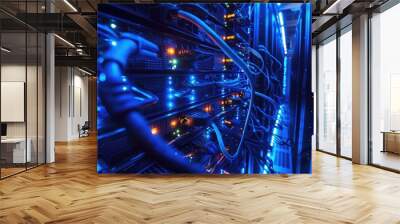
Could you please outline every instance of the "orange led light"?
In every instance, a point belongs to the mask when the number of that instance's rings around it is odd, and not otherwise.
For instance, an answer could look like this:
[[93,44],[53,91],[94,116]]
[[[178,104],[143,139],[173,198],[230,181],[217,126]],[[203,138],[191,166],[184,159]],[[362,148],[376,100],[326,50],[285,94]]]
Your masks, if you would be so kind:
[[230,125],[232,125],[232,122],[228,120],[224,120],[224,123]]
[[222,63],[225,63],[232,62],[232,59],[230,58],[223,58],[222,61]]
[[168,48],[167,49],[167,54],[171,56],[175,55],[175,48],[171,47],[170,47]]
[[226,36],[225,39],[227,40],[231,40],[235,39],[235,36],[233,35],[228,35],[230,36]]
[[224,19],[227,19],[235,17],[235,14],[233,13],[225,15],[224,14]]
[[208,113],[212,111],[212,109],[211,105],[207,105],[204,107],[204,111]]
[[174,128],[176,127],[178,123],[177,120],[173,120],[170,122],[170,126]]
[[153,127],[151,128],[151,132],[153,135],[157,135],[159,133],[159,129],[157,127]]

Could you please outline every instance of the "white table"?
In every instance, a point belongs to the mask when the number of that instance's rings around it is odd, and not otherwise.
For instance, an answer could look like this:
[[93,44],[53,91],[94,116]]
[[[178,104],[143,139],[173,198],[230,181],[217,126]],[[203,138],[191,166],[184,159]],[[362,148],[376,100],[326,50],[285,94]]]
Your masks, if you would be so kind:
[[[31,139],[28,138],[25,143],[25,138],[4,138],[6,139],[1,139],[2,149],[3,152],[3,147],[13,147],[12,150],[13,151],[12,156],[12,163],[22,163],[31,162]],[[25,146],[26,142],[28,143],[25,152]]]

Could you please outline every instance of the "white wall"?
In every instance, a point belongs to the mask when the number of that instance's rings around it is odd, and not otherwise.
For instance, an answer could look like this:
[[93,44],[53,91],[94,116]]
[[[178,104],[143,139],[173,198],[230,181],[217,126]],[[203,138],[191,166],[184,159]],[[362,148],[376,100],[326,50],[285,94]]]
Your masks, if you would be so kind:
[[[7,137],[12,138],[25,138],[25,134],[29,140],[30,138],[30,145],[32,153],[32,161],[36,163],[36,158],[39,158],[38,162],[43,163],[44,159],[44,138],[45,133],[44,128],[45,123],[44,118],[44,86],[42,69],[43,68],[29,65],[15,63],[11,64],[3,64],[1,67],[1,82],[24,82],[26,85],[26,107],[22,107],[23,113],[26,109],[27,120],[22,122],[7,122]],[[1,108],[2,111],[11,109],[9,108]],[[38,157],[36,153],[40,153]],[[3,98],[8,96],[2,96]]]
[[67,141],[68,139],[69,127],[68,123],[69,113],[69,94],[68,96],[69,90],[70,81],[69,72],[69,67],[56,67],[55,70],[55,141]]
[[55,87],[56,85],[55,98],[55,141],[70,141],[79,137],[78,128],[78,124],[83,125],[85,121],[88,121],[88,78],[81,72],[77,69],[72,67],[56,67],[56,80]]
[[82,76],[82,72],[77,75],[75,73],[74,79],[74,83],[73,83],[75,87],[74,90],[74,103],[72,125],[72,134],[73,136],[77,136],[79,135],[78,130],[77,128],[78,124],[83,125],[85,121],[88,121],[88,77],[86,77]]
[[[25,82],[25,74],[26,76],[25,67],[25,63],[24,65],[14,64],[10,64],[6,65],[2,65],[1,68],[1,81],[14,81]],[[25,137],[25,123],[23,122],[10,122],[12,123],[7,123],[7,137]],[[1,110],[7,110],[7,108],[1,108]]]
[[[1,66],[1,81],[6,82],[11,81],[26,82],[25,78],[26,74],[26,68],[28,73],[28,78],[27,97],[27,106],[29,107],[27,115],[28,123],[28,128],[35,126],[34,128],[36,131],[36,123],[37,117],[36,113],[32,113],[32,111],[36,112],[37,103],[36,92],[36,82],[38,81],[33,79],[32,76],[36,76],[36,66],[29,66],[25,67],[25,65],[15,64],[5,64]],[[25,122],[7,122],[7,133],[9,137],[25,137]],[[3,110],[7,110],[7,108],[0,108]],[[29,136],[29,129],[28,131],[28,138]]]

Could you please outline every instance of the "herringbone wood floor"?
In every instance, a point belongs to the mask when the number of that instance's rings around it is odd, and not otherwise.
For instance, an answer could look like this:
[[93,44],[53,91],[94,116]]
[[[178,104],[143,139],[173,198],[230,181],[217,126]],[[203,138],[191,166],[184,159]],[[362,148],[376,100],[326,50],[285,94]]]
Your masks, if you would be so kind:
[[172,223],[343,223],[400,223],[400,175],[381,170],[373,167],[353,165],[348,161],[320,153],[314,153],[313,175],[277,176],[266,176],[200,177],[196,176],[162,177],[149,176],[143,177],[124,175],[96,175],[96,140],[92,137],[80,141],[57,145],[57,163],[40,167],[7,179],[0,181],[0,223]]

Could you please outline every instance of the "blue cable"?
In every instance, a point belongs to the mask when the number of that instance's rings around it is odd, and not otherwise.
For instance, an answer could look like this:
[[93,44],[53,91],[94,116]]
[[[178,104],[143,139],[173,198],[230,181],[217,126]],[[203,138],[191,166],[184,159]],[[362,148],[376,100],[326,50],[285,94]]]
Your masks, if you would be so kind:
[[205,32],[208,36],[226,55],[232,59],[235,64],[243,70],[247,77],[249,81],[250,90],[251,90],[248,110],[245,121],[241,138],[238,146],[236,152],[237,155],[240,150],[242,145],[245,137],[249,119],[251,112],[253,104],[253,97],[254,89],[251,81],[251,77],[252,73],[245,62],[235,53],[233,49],[229,47],[221,37],[212,29],[205,23],[200,19],[194,15],[188,12],[181,10],[177,12],[178,17],[183,19],[192,23]]
[[239,150],[236,151],[235,154],[231,155],[226,149],[221,132],[220,132],[218,127],[217,126],[214,122],[211,122],[211,126],[213,129],[216,136],[219,147],[221,152],[224,154],[225,158],[226,158],[231,161],[235,159],[238,155],[239,154]]
[[[202,165],[196,162],[192,162],[186,158],[184,154],[168,144],[159,136],[152,134],[148,124],[142,115],[138,112],[138,108],[143,107],[143,98],[139,98],[132,93],[139,93],[149,99],[149,103],[157,99],[153,96],[137,88],[129,89],[127,84],[123,78],[123,72],[128,62],[129,55],[140,55],[144,52],[151,56],[156,56],[159,49],[157,45],[139,36],[128,33],[123,33],[117,43],[118,47],[112,47],[105,53],[104,60],[101,66],[105,76],[104,81],[99,81],[99,95],[103,103],[107,110],[117,122],[125,127],[131,142],[139,145],[147,155],[149,155],[160,164],[179,173],[207,173]],[[129,148],[126,153],[132,153]]]

